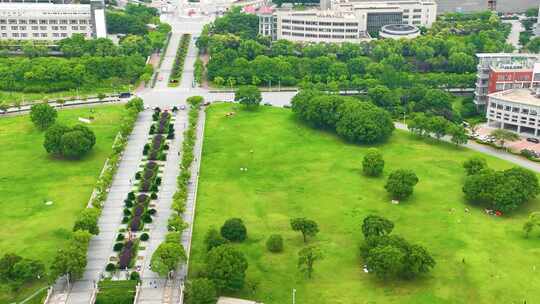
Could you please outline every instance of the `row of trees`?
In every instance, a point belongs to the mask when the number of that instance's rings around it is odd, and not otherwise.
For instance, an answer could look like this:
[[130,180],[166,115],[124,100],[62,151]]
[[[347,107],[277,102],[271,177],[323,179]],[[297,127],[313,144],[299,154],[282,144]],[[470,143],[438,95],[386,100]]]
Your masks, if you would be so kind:
[[50,92],[74,89],[82,87],[95,87],[96,83],[111,82],[118,84],[134,82],[144,74],[152,73],[152,66],[145,66],[145,58],[137,54],[126,56],[111,56],[101,57],[97,56],[70,58],[46,57],[32,58],[0,58],[0,90],[11,91],[38,92]]
[[383,142],[391,135],[394,129],[394,125],[389,113],[368,102],[361,102],[354,98],[325,94],[317,91],[309,90],[302,90],[292,99],[292,108],[295,114],[302,120],[315,127],[335,130],[338,135],[352,142],[369,144],[370,143]]
[[394,78],[408,78],[417,72],[448,72],[460,74],[469,73],[468,85],[473,87],[474,81],[473,73],[476,69],[475,52],[496,52],[512,49],[505,41],[509,28],[501,22],[497,16],[490,13],[474,15],[470,18],[443,18],[429,31],[428,35],[411,40],[377,40],[355,44],[351,43],[335,44],[326,43],[312,44],[303,44],[282,40],[272,42],[266,37],[257,37],[255,31],[250,31],[246,26],[257,21],[251,15],[242,13],[238,10],[233,10],[206,27],[197,43],[198,47],[209,52],[208,75],[209,79],[215,82],[221,80],[226,83],[233,79],[237,84],[251,84],[255,85],[281,82],[285,85],[296,85],[304,81],[320,83],[351,81],[355,78],[376,79],[385,83],[386,77],[378,72],[383,71],[387,74],[394,74]]
[[412,132],[417,135],[425,137],[431,137],[432,135],[439,140],[446,135],[450,136],[450,139],[454,144],[459,145],[467,143],[468,137],[466,130],[461,124],[456,124],[449,121],[445,118],[441,116],[429,116],[422,113],[417,113],[408,123],[407,127]]

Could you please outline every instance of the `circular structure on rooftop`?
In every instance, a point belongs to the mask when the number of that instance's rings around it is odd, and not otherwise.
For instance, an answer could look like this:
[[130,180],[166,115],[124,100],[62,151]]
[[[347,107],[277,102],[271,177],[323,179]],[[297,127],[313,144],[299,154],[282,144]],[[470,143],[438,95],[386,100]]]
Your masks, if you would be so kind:
[[402,38],[411,39],[420,36],[420,29],[415,26],[407,24],[390,24],[382,27],[379,33],[379,37],[381,38],[398,39]]

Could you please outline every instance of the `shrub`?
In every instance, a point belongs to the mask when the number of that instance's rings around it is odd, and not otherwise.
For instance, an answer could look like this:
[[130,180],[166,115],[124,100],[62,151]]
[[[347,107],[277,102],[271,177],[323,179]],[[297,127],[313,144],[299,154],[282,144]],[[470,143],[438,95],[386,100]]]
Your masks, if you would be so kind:
[[240,242],[244,241],[247,237],[247,230],[241,219],[237,218],[231,218],[226,221],[221,228],[221,234],[224,238],[234,242]]
[[158,197],[156,192],[152,192],[150,196],[150,197],[152,200],[156,200]]
[[191,281],[187,284],[186,291],[186,304],[212,304],[216,303],[217,297],[217,291],[214,283],[210,280],[206,278],[198,278]]
[[156,214],[157,210],[153,208],[148,210],[148,214],[152,215]]
[[131,201],[135,200],[135,195],[133,191],[132,191],[128,193],[128,200],[133,200]]
[[136,180],[140,180],[141,178],[141,172],[139,171],[140,172],[136,172],[135,177]]
[[153,220],[150,214],[146,213],[145,213],[142,217],[143,222],[146,223],[151,223]]
[[138,112],[140,112],[144,110],[144,102],[140,97],[136,97],[127,102],[125,106],[128,109],[133,109],[137,111]]
[[125,208],[123,211],[124,216],[130,216],[131,215],[131,211],[129,209]]
[[283,239],[281,235],[277,234],[272,234],[268,239],[266,243],[266,246],[269,251],[275,253],[284,251],[283,250]]
[[129,222],[129,217],[125,216],[124,216],[122,220],[123,225],[124,224]]
[[148,233],[143,233],[142,235],[141,233],[140,240],[142,241],[146,241],[150,238],[149,237]]
[[131,208],[133,205],[133,201],[129,200],[126,199],[124,202],[125,203],[125,207],[127,208]]
[[116,265],[113,263],[109,263],[106,265],[106,269],[105,270],[109,272],[113,272],[116,271]]
[[384,161],[382,155],[379,150],[374,148],[370,148],[366,154],[363,159],[362,165],[363,173],[368,176],[380,176],[383,171],[385,162]]
[[115,243],[114,247],[113,245],[113,250],[117,252],[121,251],[123,249],[124,245],[123,243],[119,242],[117,243]]
[[119,233],[116,239],[116,241],[123,241],[125,238],[124,234],[120,233],[120,235]]
[[94,134],[88,127],[81,125],[77,125],[72,128],[60,125],[54,125],[49,128],[45,134],[44,148],[49,153],[72,158],[77,158],[82,156],[91,150],[91,149],[95,144],[96,139]]
[[57,111],[53,107],[46,103],[32,105],[30,112],[30,117],[35,126],[42,130],[46,129],[52,125],[53,125],[57,117]]
[[134,271],[130,273],[130,280],[139,281],[140,281],[140,276],[139,272],[135,271]]

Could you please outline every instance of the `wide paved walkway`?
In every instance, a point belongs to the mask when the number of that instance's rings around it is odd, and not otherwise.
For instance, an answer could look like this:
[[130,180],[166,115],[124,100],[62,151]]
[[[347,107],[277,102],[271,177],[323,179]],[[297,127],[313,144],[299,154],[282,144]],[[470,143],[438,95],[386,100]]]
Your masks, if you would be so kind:
[[119,229],[123,215],[124,200],[128,192],[131,191],[130,179],[132,179],[138,169],[139,164],[141,160],[143,147],[146,142],[151,121],[151,111],[143,111],[140,115],[130,136],[119,166],[117,173],[114,177],[110,191],[104,205],[101,216],[98,223],[100,231],[99,235],[92,237],[87,254],[88,258],[88,263],[82,279],[78,280],[73,283],[69,292],[55,292],[53,297],[49,303],[53,303],[88,304],[91,298],[95,283],[99,281],[100,275],[104,270],[113,247],[116,235]]

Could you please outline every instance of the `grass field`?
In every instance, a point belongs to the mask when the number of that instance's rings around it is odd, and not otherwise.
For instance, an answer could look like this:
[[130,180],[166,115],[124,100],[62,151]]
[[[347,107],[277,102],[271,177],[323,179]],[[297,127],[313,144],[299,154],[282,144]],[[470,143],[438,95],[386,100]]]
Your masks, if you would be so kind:
[[[368,147],[345,143],[333,134],[314,130],[296,121],[289,110],[265,107],[253,112],[245,111],[230,104],[221,104],[208,108],[190,271],[192,277],[197,276],[204,264],[204,235],[210,226],[220,227],[228,217],[241,217],[248,227],[248,241],[236,246],[247,256],[249,264],[247,279],[257,286],[254,293],[249,287],[234,295],[271,304],[291,303],[291,292],[295,287],[297,303],[321,304],[400,303],[525,303],[540,303],[540,232],[526,239],[522,236],[521,228],[529,211],[540,210],[540,200],[533,201],[514,214],[500,218],[485,215],[483,208],[466,205],[461,191],[464,175],[461,162],[478,153],[444,143],[427,142],[402,131],[396,131],[387,143],[379,146],[386,160],[385,176],[381,178],[368,178],[361,175],[361,160]],[[383,215],[396,223],[393,233],[427,247],[438,263],[431,273],[414,281],[381,281],[363,272],[357,249],[363,238],[360,229],[363,217],[372,213]],[[312,241],[322,248],[326,258],[315,265],[314,278],[308,281],[296,268],[297,253],[303,246],[301,235],[290,230],[289,218],[305,216],[319,222],[320,232]],[[410,168],[416,172],[420,180],[412,197],[399,205],[392,205],[383,185],[390,171],[399,168]],[[272,233],[283,234],[286,249],[280,254],[272,254],[265,250],[265,240]],[[489,166],[498,169],[512,167],[509,163],[487,156]],[[227,118],[224,113],[236,111],[234,116]],[[240,167],[247,167],[248,171],[240,171]],[[465,212],[465,207],[470,207],[470,213]]]
[[[0,253],[13,252],[25,257],[40,259],[47,263],[51,262],[57,248],[61,247],[69,236],[76,215],[86,206],[98,176],[110,151],[114,139],[119,128],[119,119],[123,110],[123,106],[115,105],[93,107],[95,120],[89,126],[95,132],[97,140],[93,150],[81,160],[63,160],[50,157],[43,148],[43,133],[35,128],[27,115],[12,117],[0,118],[0,158],[0,216],[2,223],[0,230]],[[70,125],[76,124],[79,117],[89,117],[91,107],[58,111],[58,121]],[[0,303],[7,303],[15,299],[4,289],[0,285]],[[30,287],[17,295],[16,299],[23,298],[34,289]],[[52,201],[53,205],[47,206],[45,201]]]

